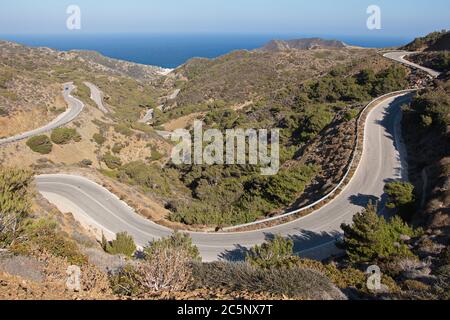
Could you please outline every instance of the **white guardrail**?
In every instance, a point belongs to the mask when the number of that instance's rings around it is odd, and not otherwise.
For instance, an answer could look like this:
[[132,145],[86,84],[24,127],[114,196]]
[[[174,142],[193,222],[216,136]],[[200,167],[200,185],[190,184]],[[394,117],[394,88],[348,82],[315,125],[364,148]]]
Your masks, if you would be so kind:
[[[355,146],[353,150],[351,159],[348,165],[346,172],[340,181],[333,190],[332,190],[326,195],[313,203],[299,209],[266,219],[260,220],[250,223],[229,227],[220,230],[226,232],[267,223],[289,217],[310,209],[320,204],[336,194],[341,188],[352,171],[355,162],[357,158],[357,154],[360,144],[359,134],[361,129],[361,121],[366,111],[374,105],[380,104],[384,100],[388,98],[418,91],[419,89],[407,89],[389,93],[376,98],[366,105],[361,111],[357,119],[356,138]],[[364,147],[364,141],[365,129],[362,141]],[[359,162],[355,169],[355,172],[359,166]],[[362,125],[363,129],[365,126],[365,121]],[[351,179],[347,182],[350,183]]]

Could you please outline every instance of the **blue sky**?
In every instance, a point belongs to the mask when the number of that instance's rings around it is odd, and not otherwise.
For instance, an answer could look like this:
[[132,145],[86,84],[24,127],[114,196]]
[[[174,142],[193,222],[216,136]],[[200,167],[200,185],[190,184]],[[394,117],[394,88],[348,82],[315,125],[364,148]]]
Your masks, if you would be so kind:
[[[0,2],[0,34],[34,34],[63,33],[67,32],[65,22],[67,18],[66,9],[71,4],[79,5],[82,13],[82,30],[77,33],[127,33],[131,32],[158,33],[296,33],[316,35],[333,35],[414,36],[450,27],[450,0],[367,0],[204,0],[127,0],[123,1],[113,0],[23,0],[7,1]],[[365,9],[372,4],[380,6],[382,13],[382,30],[369,31],[366,27],[367,14]]]

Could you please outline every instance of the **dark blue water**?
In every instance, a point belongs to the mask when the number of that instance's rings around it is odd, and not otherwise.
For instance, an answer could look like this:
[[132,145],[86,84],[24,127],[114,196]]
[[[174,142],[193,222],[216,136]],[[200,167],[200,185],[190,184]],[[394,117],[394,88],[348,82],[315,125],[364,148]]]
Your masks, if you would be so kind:
[[[154,65],[169,68],[177,67],[193,57],[200,57],[213,58],[238,49],[252,49],[259,48],[272,39],[290,39],[311,37],[311,35],[288,34],[280,35],[206,35],[140,34],[92,35],[66,34],[68,35],[0,35],[0,39],[13,41],[30,46],[43,46],[65,51],[74,49],[98,51],[104,55],[110,57],[150,65]],[[318,36],[324,38],[342,40],[348,44],[366,47],[386,47],[402,45],[413,39],[407,38],[388,38],[366,37],[334,36]]]

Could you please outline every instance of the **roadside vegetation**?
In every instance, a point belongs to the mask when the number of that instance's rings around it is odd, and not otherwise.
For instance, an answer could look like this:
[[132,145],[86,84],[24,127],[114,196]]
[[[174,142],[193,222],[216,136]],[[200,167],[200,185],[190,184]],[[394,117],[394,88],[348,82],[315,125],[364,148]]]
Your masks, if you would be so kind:
[[406,58],[420,65],[442,72],[446,72],[450,71],[450,51],[442,51],[440,52],[430,52],[415,54],[409,56]]
[[56,144],[61,145],[67,144],[71,142],[80,142],[81,138],[80,134],[75,130],[77,129],[67,128],[58,128],[53,130],[50,137],[52,142]]
[[102,247],[107,253],[115,255],[121,254],[131,258],[136,252],[137,248],[132,237],[127,234],[128,233],[123,232],[117,234],[115,240],[111,241],[107,241],[104,235],[102,237]]
[[37,153],[44,154],[50,154],[53,148],[53,145],[50,139],[45,135],[39,135],[41,136],[36,136],[28,139],[26,143],[29,148],[33,151]]

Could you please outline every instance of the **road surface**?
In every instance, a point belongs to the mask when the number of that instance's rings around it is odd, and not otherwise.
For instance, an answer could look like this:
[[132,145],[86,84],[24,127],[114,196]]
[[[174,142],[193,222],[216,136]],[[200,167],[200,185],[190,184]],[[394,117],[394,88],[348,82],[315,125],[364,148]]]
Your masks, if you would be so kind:
[[433,77],[438,77],[441,73],[437,71],[419,65],[404,59],[404,58],[409,55],[414,54],[417,52],[399,51],[397,52],[390,52],[383,55],[383,56],[387,58],[401,63],[408,66],[425,71],[426,72]]
[[143,118],[138,121],[141,123],[147,123],[153,119],[154,113],[154,109],[149,109]]
[[[368,114],[365,125],[364,150],[359,165],[352,179],[340,194],[331,202],[307,216],[289,223],[261,230],[235,233],[205,233],[191,232],[193,243],[198,246],[204,261],[213,261],[219,259],[233,260],[242,258],[246,250],[254,245],[262,243],[275,235],[281,235],[292,239],[295,244],[295,251],[305,257],[323,259],[338,251],[335,245],[335,240],[342,235],[341,224],[351,222],[354,215],[365,207],[369,202],[378,201],[380,208],[384,208],[385,198],[383,189],[386,182],[393,180],[406,180],[406,155],[401,140],[399,126],[401,118],[401,105],[409,101],[413,95],[403,93],[381,102]],[[150,221],[137,214],[133,210],[104,188],[83,177],[58,174],[60,175],[43,175],[36,177],[37,186],[42,195],[64,212],[72,212],[77,220],[85,226],[103,232],[110,237],[119,232],[125,231],[132,235],[139,246],[144,246],[151,241],[172,234],[171,230]],[[396,54],[393,58],[400,59]]]
[[79,100],[73,97],[71,94],[75,87],[72,83],[65,83],[63,93],[64,98],[68,105],[68,109],[51,122],[43,127],[8,138],[0,139],[0,146],[10,143],[19,141],[30,138],[30,137],[46,133],[56,128],[63,126],[72,121],[80,114],[84,107],[84,104]]
[[88,82],[84,82],[85,85],[89,88],[91,92],[91,96],[90,97],[96,104],[100,110],[104,113],[109,113],[109,110],[104,106],[103,101],[103,94],[99,89],[98,87],[93,84]]

